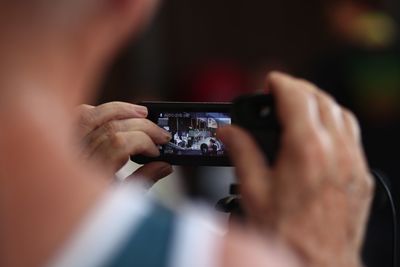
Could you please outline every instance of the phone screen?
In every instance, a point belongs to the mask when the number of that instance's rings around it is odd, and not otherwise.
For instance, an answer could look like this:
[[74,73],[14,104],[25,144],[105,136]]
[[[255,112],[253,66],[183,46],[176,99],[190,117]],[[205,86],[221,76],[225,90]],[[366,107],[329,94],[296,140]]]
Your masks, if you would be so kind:
[[229,113],[215,112],[160,112],[158,115],[157,122],[158,126],[171,133],[172,137],[171,141],[167,145],[160,146],[161,155],[192,156],[223,157],[227,155],[223,144],[216,136],[217,129],[226,125],[230,125],[232,121]]
[[158,126],[171,133],[172,138],[168,144],[159,146],[160,152],[160,156],[156,158],[151,158],[140,155],[133,156],[132,160],[138,163],[143,164],[153,161],[165,161],[175,165],[215,166],[231,166],[228,155],[223,143],[217,137],[217,128],[232,124],[231,109],[231,103],[204,103],[160,102],[143,102],[139,104],[148,106],[149,114],[148,119],[157,124]]

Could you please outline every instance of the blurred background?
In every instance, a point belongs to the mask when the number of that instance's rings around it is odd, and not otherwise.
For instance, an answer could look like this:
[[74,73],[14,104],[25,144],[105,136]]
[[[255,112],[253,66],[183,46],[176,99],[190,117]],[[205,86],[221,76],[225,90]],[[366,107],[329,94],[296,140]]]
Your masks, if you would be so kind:
[[[400,167],[398,154],[400,150],[400,58],[400,0],[310,0],[306,1],[280,0],[217,1],[213,0],[194,1],[184,0],[168,0],[163,3],[153,22],[139,40],[134,40],[124,48],[106,77],[97,102],[102,103],[113,100],[135,102],[142,100],[205,101],[229,101],[237,95],[263,88],[264,75],[271,70],[281,70],[310,80],[336,97],[340,103],[353,110],[360,119],[363,132],[363,140],[370,165],[386,173],[397,200],[400,192]],[[183,181],[190,196],[194,198],[203,198],[214,204],[219,198],[229,194],[229,185],[234,182],[232,170],[217,168],[182,169]],[[384,207],[388,199],[378,199],[372,221],[364,254],[369,266],[390,266],[390,245],[392,241],[391,214]]]

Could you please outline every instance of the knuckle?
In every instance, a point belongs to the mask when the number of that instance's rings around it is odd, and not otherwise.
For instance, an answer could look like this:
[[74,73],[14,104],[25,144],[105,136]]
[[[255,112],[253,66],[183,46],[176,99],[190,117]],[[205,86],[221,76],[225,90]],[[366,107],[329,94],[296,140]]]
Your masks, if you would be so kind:
[[344,117],[355,127],[358,129],[360,128],[359,122],[355,114],[350,110],[346,108],[341,109],[343,110]]
[[358,123],[358,121],[354,113],[350,110],[346,108],[342,108],[344,114],[348,119]]
[[370,196],[373,195],[376,186],[374,178],[371,174],[368,174],[363,177],[365,177],[364,181],[366,194]]
[[304,88],[311,92],[316,92],[321,90],[314,84],[307,80],[303,79],[297,79],[298,84]]
[[114,121],[110,121],[112,122],[109,122],[103,125],[103,128],[106,134],[106,135],[110,136],[114,136],[118,131],[118,126],[116,122]]
[[92,106],[85,104],[80,104],[82,105],[78,105],[76,109],[79,114],[81,114],[91,109]]
[[96,118],[95,109],[89,109],[83,108],[85,109],[81,109],[80,121],[81,125],[86,126],[95,126]]
[[326,108],[332,109],[336,107],[337,107],[337,105],[335,99],[331,96],[326,93],[321,91],[319,94],[319,100],[322,105]]
[[336,100],[332,95],[325,91],[321,90],[319,90],[319,92],[320,96],[328,102],[334,104],[336,103]]
[[318,93],[317,100],[320,114],[321,118],[322,121],[326,120],[327,117],[325,116],[328,116],[328,118],[332,118],[331,116],[334,114],[336,105],[335,104],[332,100],[323,96],[319,94]]
[[350,129],[349,129],[357,139],[360,139],[361,134],[361,130],[359,122],[355,114],[351,111],[347,109],[343,108],[342,110],[344,119],[346,121],[347,125]]
[[126,138],[121,134],[119,134],[117,133],[110,137],[112,147],[115,149],[119,150],[119,149],[127,147],[126,146]]

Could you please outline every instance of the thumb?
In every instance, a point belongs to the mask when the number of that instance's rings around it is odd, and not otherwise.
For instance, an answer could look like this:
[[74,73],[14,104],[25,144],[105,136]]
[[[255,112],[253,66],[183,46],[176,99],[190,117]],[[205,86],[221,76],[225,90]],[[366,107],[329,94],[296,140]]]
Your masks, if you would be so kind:
[[165,162],[152,162],[150,163],[145,165],[141,167],[132,174],[128,179],[134,179],[134,177],[142,177],[152,184],[156,183],[159,180],[167,176],[173,172],[173,169],[171,165]]
[[270,183],[270,170],[266,162],[264,154],[261,151],[252,137],[244,130],[236,126],[229,126],[218,129],[218,136],[227,148],[231,160],[236,167],[236,172],[241,185],[240,187],[243,200],[244,207],[250,216],[258,217],[262,214],[265,214],[268,203]]

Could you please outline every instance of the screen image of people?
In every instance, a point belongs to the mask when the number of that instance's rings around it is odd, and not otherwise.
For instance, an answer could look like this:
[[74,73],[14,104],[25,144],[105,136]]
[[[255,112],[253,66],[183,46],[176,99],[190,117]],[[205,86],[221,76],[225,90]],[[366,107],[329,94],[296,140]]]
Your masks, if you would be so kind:
[[169,143],[161,147],[161,154],[204,156],[224,156],[225,154],[224,146],[220,140],[216,138],[216,132],[219,127],[231,124],[231,117],[226,113],[208,112],[210,113],[188,112],[182,113],[160,113],[158,119],[158,125],[171,133],[172,139]]

